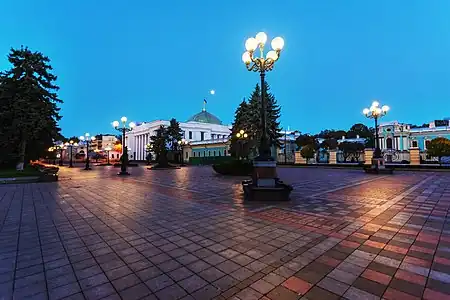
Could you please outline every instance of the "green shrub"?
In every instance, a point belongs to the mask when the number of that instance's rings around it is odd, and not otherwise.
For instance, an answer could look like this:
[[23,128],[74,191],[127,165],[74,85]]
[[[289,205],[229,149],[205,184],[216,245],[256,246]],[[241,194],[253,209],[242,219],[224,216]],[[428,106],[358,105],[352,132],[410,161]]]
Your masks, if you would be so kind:
[[213,170],[219,174],[223,175],[240,176],[247,176],[252,174],[253,170],[253,165],[251,161],[239,160],[233,160],[231,161],[223,162],[216,164],[213,165]]

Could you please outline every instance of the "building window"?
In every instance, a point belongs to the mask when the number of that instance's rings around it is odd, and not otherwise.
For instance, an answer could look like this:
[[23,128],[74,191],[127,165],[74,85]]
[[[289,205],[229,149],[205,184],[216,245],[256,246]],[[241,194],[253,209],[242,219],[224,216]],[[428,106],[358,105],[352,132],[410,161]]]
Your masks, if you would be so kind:
[[188,159],[189,157],[188,158],[189,154],[188,152],[185,152],[185,158]]
[[216,151],[213,151],[213,155],[215,158],[216,155]]
[[211,134],[211,139],[214,140],[215,138],[215,134]]
[[418,147],[418,145],[417,141],[412,141],[412,147],[416,147],[414,148]]
[[208,156],[211,156],[211,151],[208,151]]
[[221,156],[221,151],[219,149],[218,156]]
[[425,149],[428,149],[430,142],[430,140],[426,140],[425,143]]
[[227,150],[224,150],[224,156],[228,155],[227,154]]
[[386,141],[386,148],[388,149],[392,149],[393,147],[393,140],[391,138],[387,138]]
[[206,157],[206,151],[204,151],[204,157]]
[[204,132],[201,132],[201,141],[204,141],[204,136],[205,136]]
[[192,131],[189,131],[189,139],[192,139],[193,137]]

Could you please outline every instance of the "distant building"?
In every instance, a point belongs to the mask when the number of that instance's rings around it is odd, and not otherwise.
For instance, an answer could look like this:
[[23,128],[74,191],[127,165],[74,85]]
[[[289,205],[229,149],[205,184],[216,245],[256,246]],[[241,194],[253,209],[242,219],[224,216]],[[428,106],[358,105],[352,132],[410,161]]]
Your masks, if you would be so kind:
[[[227,125],[223,125],[221,120],[214,115],[206,111],[206,108],[189,118],[186,122],[180,122],[180,127],[183,132],[183,138],[191,144],[192,150],[190,153],[187,146],[184,156],[184,160],[189,160],[189,157],[197,155],[217,156],[224,155],[228,155],[228,146],[227,142],[231,131],[231,126]],[[145,160],[146,156],[146,145],[151,142],[150,137],[156,134],[156,130],[162,125],[167,126],[171,123],[167,120],[158,120],[154,121],[137,123],[133,131],[127,133],[125,142],[128,147],[128,153],[132,160]],[[211,148],[207,150],[197,150],[203,148]]]
[[400,123],[396,121],[380,124],[379,128],[380,148],[383,150],[392,150],[390,149],[401,151],[409,150],[411,148],[418,148],[422,151],[426,151],[428,143],[433,139],[439,137],[450,138],[450,134],[449,119],[445,120],[437,120],[429,123],[429,127],[413,128],[410,124]]
[[114,149],[114,146],[118,140],[116,136],[111,134],[100,134],[96,136],[96,141],[95,139],[92,143],[92,149],[103,151],[106,151],[107,148]]

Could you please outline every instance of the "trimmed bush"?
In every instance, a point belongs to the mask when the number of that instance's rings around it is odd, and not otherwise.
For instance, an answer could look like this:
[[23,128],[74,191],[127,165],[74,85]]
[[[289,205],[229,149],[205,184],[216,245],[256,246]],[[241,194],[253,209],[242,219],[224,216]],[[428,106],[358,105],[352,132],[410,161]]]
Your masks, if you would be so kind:
[[234,160],[230,161],[224,162],[212,165],[214,171],[221,175],[242,176],[247,176],[252,174],[253,170],[253,165],[251,161],[237,160]]

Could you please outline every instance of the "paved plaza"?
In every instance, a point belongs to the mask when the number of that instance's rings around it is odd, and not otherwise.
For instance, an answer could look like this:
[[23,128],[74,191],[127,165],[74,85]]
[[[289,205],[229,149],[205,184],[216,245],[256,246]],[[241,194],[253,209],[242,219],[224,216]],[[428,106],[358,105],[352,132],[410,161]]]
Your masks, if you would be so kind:
[[450,172],[397,172],[391,176],[368,175],[359,170],[343,170],[304,168],[279,168],[279,177],[295,186],[291,201],[286,203],[244,203],[240,179],[215,175],[210,167],[188,167],[176,170],[148,170],[142,167],[131,169],[132,177],[115,176],[118,170],[111,167],[97,167],[90,171],[62,168],[59,182],[15,185],[0,185],[0,299],[233,299],[237,300],[346,299],[450,299]]

